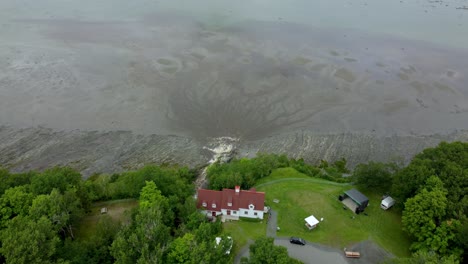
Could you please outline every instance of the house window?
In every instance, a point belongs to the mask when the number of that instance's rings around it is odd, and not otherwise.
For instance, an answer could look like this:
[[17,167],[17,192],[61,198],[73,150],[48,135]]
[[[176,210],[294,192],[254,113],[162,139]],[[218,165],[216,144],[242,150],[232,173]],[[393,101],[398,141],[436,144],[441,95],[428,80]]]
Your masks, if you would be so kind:
[[249,213],[246,211],[243,213],[246,215]]
[[257,216],[257,212],[255,212],[254,215]]
[[206,207],[207,205],[206,201],[205,203],[204,201],[202,204],[203,207]]
[[227,204],[230,208],[232,205],[232,203],[228,202]]
[[250,204],[249,207],[250,210],[252,210],[256,207],[252,204]]
[[216,208],[216,204],[214,202],[212,205],[212,208]]
[[236,211],[232,211],[233,216],[234,215],[238,213]]

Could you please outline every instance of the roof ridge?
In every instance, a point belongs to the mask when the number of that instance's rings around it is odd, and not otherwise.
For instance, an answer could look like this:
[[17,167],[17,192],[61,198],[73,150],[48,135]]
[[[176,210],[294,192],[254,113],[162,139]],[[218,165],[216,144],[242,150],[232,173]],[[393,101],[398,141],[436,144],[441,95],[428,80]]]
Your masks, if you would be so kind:
[[204,191],[217,192],[221,192],[221,191],[206,189],[198,189],[198,191]]
[[241,190],[241,192],[257,193],[264,194],[266,193],[264,192],[253,191],[247,190]]

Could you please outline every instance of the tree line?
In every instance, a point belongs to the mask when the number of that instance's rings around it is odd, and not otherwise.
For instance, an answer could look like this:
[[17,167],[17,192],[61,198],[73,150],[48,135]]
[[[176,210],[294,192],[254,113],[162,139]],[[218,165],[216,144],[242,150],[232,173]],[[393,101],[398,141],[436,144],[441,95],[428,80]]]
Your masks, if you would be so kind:
[[215,190],[220,190],[224,188],[234,188],[237,184],[243,189],[249,189],[254,186],[259,179],[269,176],[274,169],[291,167],[302,173],[312,177],[316,177],[337,182],[350,182],[349,178],[342,176],[350,172],[346,167],[346,160],[342,159],[330,164],[326,161],[322,161],[316,166],[305,162],[304,159],[297,159],[289,158],[285,155],[268,154],[260,153],[254,158],[248,158],[234,159],[228,163],[213,163],[207,170],[207,176],[209,184],[209,188]]
[[[222,244],[215,247],[215,237],[221,235],[222,227],[220,223],[209,223],[197,210],[193,196],[194,190],[193,181],[197,175],[186,167],[171,166],[147,166],[139,170],[111,175],[95,175],[84,181],[79,172],[65,167],[57,167],[40,172],[12,173],[4,169],[0,169],[0,263],[193,263],[228,263],[230,256],[224,254],[228,245]],[[102,216],[90,236],[84,239],[76,238],[75,230],[82,217],[88,213],[92,202],[109,200],[123,198],[138,198],[139,204],[131,213],[129,221],[119,222],[108,216]]]

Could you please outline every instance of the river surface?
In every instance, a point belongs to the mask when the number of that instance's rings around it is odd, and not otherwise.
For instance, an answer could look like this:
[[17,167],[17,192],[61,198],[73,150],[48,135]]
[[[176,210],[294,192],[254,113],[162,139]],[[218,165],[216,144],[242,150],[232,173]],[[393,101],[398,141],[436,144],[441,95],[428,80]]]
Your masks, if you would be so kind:
[[237,1],[209,0],[192,1],[184,0],[86,0],[82,1],[62,0],[0,0],[0,162],[13,169],[40,168],[56,164],[68,164],[89,171],[113,171],[152,162],[180,162],[192,166],[208,161],[207,148],[213,148],[217,138],[236,138],[240,155],[252,155],[258,151],[285,153],[312,161],[345,157],[354,164],[373,158],[384,161],[396,156],[407,159],[422,148],[435,145],[442,140],[467,140],[468,120],[468,0],[437,1],[379,0],[368,1],[332,0],[268,0]]

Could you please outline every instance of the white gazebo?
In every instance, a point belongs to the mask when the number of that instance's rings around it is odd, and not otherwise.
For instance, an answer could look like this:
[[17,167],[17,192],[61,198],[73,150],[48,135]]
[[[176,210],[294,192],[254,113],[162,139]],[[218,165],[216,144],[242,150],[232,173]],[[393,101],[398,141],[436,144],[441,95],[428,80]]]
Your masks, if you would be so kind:
[[306,227],[310,230],[313,229],[318,225],[319,221],[312,215],[306,218],[305,219],[306,224],[305,222]]

